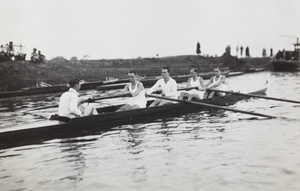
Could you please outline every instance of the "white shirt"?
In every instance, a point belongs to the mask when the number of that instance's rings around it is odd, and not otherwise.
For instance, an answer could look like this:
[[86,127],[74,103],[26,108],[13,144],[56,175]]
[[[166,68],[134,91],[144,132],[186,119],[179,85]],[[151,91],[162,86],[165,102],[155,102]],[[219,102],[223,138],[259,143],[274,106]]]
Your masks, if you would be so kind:
[[220,83],[222,77],[222,75],[220,75],[217,81],[217,76],[215,76],[213,77],[213,81],[208,87],[208,88],[212,88],[213,86],[213,88],[221,90],[224,89],[224,82],[222,82],[222,83],[218,85],[216,84]]
[[173,78],[172,80],[171,76],[166,84],[163,78],[158,80],[147,92],[149,94],[156,90],[160,87],[163,92],[164,92],[166,97],[175,98],[177,98],[177,83]]
[[72,117],[74,117],[82,115],[82,113],[78,108],[78,102],[79,100],[78,95],[79,95],[78,93],[75,89],[71,88],[70,88],[68,92],[63,93],[61,97],[60,96],[59,108],[58,110],[59,116]]

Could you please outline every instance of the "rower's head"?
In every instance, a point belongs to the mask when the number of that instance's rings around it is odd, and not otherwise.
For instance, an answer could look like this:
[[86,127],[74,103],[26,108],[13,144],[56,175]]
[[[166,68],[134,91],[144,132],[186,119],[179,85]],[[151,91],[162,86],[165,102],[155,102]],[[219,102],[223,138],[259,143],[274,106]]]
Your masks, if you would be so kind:
[[219,68],[215,68],[214,71],[215,75],[218,76],[222,73],[221,72]]
[[76,79],[71,79],[69,83],[70,88],[72,88],[76,90],[77,91],[79,91],[81,86],[80,81],[79,79],[75,78]]
[[130,82],[133,83],[137,80],[136,72],[134,71],[129,71],[128,73],[128,77]]
[[190,70],[190,75],[193,77],[198,75],[198,70],[194,68]]
[[163,67],[161,70],[161,74],[163,78],[168,78],[169,76],[169,67]]

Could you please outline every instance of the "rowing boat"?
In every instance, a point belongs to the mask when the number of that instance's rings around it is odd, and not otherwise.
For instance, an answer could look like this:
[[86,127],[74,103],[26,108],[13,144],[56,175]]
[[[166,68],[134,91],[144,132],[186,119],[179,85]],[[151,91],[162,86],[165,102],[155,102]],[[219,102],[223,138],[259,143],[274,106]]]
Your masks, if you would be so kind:
[[[170,118],[190,113],[193,113],[201,111],[206,111],[208,108],[186,103],[175,103],[161,106],[118,112],[114,112],[123,105],[119,105],[111,106],[97,109],[99,115],[81,117],[69,119],[70,118],[54,117],[50,120],[48,120],[31,124],[25,124],[20,126],[3,129],[0,130],[0,149],[8,148],[22,145],[33,144],[52,139],[59,138],[75,137],[96,134],[110,129],[113,127],[121,125],[150,122],[157,119]],[[208,99],[196,101],[202,103],[214,104],[220,106],[225,106],[232,105],[240,100],[245,99],[245,96],[233,95],[229,94],[221,97],[215,97]],[[255,95],[260,95],[265,94],[267,88],[265,88],[249,93]],[[152,101],[148,101],[148,105],[151,104]]]

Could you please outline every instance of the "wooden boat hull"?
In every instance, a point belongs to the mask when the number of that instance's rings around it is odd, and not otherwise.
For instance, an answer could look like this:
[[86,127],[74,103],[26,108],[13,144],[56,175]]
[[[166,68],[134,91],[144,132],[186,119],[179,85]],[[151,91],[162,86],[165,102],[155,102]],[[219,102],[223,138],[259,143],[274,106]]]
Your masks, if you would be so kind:
[[242,71],[237,71],[239,72],[231,72],[228,74],[228,78],[229,77],[237,76],[242,75],[246,73]]
[[[75,137],[102,133],[100,132],[106,131],[116,126],[130,124],[143,123],[150,122],[156,119],[162,119],[171,118],[189,113],[211,110],[202,106],[201,106],[184,103],[176,103],[167,105],[150,108],[139,109],[121,112],[114,112],[123,105],[112,106],[103,108],[98,108],[99,115],[68,119],[66,121],[50,120],[44,122],[40,122],[32,124],[27,124],[15,127],[0,130],[0,149],[4,149],[17,146],[37,143],[56,138],[60,138]],[[210,99],[200,100],[199,102],[212,104],[222,106],[232,105],[238,101],[246,98],[247,97],[232,95],[228,95],[221,97],[215,97]],[[253,94],[263,94],[266,92],[266,88],[250,93]]]
[[300,61],[291,61],[279,60],[275,60],[277,61],[272,61],[271,64],[271,69],[274,71],[289,71],[291,72],[296,71],[300,71]]
[[[14,91],[0,92],[0,98],[15,97],[21,96],[38,95],[43,94],[58,93],[67,91],[69,88],[68,84],[63,84],[59,85],[55,85],[46,87],[34,87],[22,88],[22,89],[18,91]],[[105,81],[89,82],[82,84],[81,89],[82,90],[94,89],[98,86],[101,85],[106,84],[123,83],[129,81],[126,79],[122,79],[124,80],[110,81]]]

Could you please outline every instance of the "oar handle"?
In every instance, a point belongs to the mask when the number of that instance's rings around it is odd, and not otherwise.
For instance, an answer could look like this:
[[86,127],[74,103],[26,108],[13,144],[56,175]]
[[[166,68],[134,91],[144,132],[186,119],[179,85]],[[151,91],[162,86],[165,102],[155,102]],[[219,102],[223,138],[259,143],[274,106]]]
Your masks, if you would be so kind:
[[207,89],[199,89],[199,87],[195,86],[197,87],[191,87],[183,88],[179,88],[178,91],[189,90],[196,89],[197,90],[204,91]]
[[110,99],[114,98],[125,97],[129,95],[127,94],[117,94],[119,95],[105,96],[107,97],[93,98],[89,98],[85,100],[84,101],[84,102],[91,103],[92,103],[99,100]]

